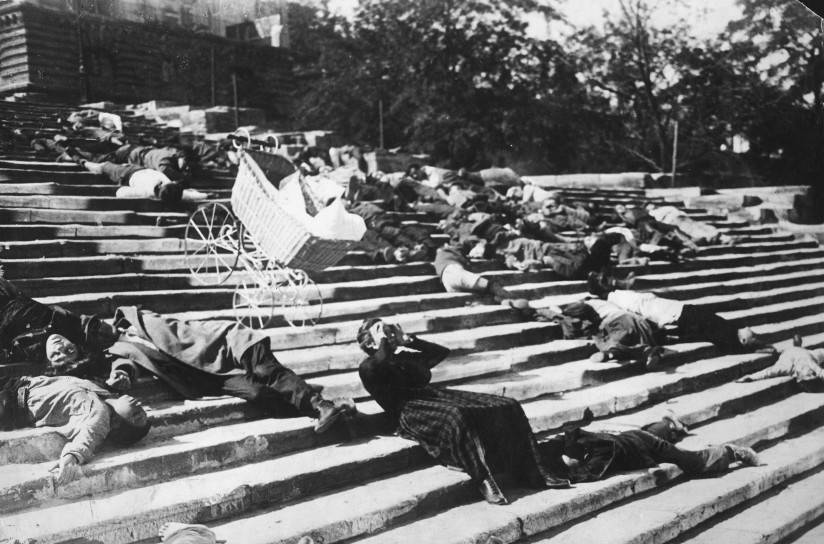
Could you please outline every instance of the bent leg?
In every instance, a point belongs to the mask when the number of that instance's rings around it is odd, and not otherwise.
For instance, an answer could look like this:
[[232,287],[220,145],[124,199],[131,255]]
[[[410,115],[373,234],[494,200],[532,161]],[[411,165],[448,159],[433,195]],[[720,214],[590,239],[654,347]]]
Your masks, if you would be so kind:
[[312,392],[307,383],[292,371],[280,364],[272,353],[268,342],[259,342],[247,350],[240,359],[240,364],[245,374],[227,377],[223,385],[223,393],[245,399],[259,406],[268,413],[278,416],[295,415],[300,412],[312,412],[311,400]]
[[726,471],[735,459],[729,449],[723,446],[715,446],[696,451],[682,449],[646,431],[630,431],[644,444],[653,460],[657,463],[664,462],[674,464],[689,474],[706,474]]

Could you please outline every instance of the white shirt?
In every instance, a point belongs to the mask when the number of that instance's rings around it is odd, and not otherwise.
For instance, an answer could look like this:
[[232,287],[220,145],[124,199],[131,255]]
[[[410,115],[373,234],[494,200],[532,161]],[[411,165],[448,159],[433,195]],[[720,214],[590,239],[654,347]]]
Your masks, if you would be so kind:
[[56,431],[68,440],[63,449],[61,455],[74,454],[81,464],[88,462],[97,448],[104,440],[110,429],[110,410],[102,398],[111,396],[106,390],[87,380],[69,376],[54,377],[39,376],[28,378],[29,395],[26,401],[35,427],[56,427]]
[[662,327],[676,323],[683,311],[684,303],[674,300],[661,298],[652,293],[640,293],[633,291],[617,290],[609,293],[607,300],[627,311],[638,314]]
[[118,189],[117,193],[117,197],[124,198],[151,198],[155,197],[155,189],[157,186],[171,182],[167,176],[159,171],[151,169],[142,169],[132,174],[129,179],[129,186]]
[[624,309],[611,302],[593,298],[594,299],[588,299],[584,302],[591,307],[598,315],[604,321],[614,318],[627,313]]
[[661,207],[657,207],[649,210],[649,214],[656,220],[666,224],[672,224],[678,217],[687,217],[684,212],[673,206],[663,206]]

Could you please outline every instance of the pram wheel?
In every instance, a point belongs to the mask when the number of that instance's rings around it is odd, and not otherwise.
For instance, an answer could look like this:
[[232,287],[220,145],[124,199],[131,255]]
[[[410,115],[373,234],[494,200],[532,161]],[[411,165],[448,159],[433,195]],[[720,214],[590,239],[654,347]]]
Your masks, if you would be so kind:
[[323,310],[323,300],[319,287],[304,271],[285,268],[286,281],[278,286],[278,290],[282,293],[282,302],[284,319],[293,327],[302,327],[315,325],[321,317]]
[[202,283],[208,285],[218,285],[224,283],[232,273],[239,257],[237,220],[225,204],[211,202],[199,206],[190,217],[185,230],[184,245],[187,265],[194,276]]
[[233,306],[237,323],[255,329],[264,329],[271,323],[275,305],[275,292],[273,286],[262,277],[258,277],[258,274],[252,274],[250,278],[244,278],[239,281],[235,288],[233,299]]

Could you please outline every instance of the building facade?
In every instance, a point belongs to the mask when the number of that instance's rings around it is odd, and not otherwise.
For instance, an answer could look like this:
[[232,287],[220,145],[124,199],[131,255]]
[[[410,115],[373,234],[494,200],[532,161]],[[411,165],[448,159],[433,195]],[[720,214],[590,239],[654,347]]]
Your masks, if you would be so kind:
[[286,110],[292,87],[292,65],[288,48],[271,46],[271,40],[254,32],[236,38],[256,37],[252,42],[226,38],[220,34],[239,25],[252,25],[271,32],[283,19],[278,11],[281,2],[250,1],[140,0],[0,0],[0,93],[35,92],[70,100],[133,102],[148,100],[164,100],[200,106],[233,104],[236,93],[239,105],[262,108],[275,116]]

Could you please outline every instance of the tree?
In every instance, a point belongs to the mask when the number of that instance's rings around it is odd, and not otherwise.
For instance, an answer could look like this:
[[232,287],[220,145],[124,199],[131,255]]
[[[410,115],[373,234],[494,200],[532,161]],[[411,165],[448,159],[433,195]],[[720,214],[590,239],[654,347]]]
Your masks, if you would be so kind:
[[530,38],[523,14],[539,10],[552,19],[556,11],[534,0],[499,2],[492,0],[363,0],[352,21],[343,21],[322,13],[310,27],[321,40],[315,70],[318,75],[304,90],[296,114],[304,126],[325,126],[370,143],[377,143],[378,102],[384,102],[387,146],[406,145],[412,149],[432,153],[437,160],[450,158],[457,164],[470,165],[482,162],[489,149],[507,149],[519,152],[534,147],[541,140],[538,127],[548,120],[535,118],[538,104],[549,94],[562,53],[557,43]]
[[[679,85],[682,81],[683,71],[679,62],[685,49],[692,49],[698,42],[690,38],[691,30],[687,21],[682,18],[673,25],[659,28],[652,21],[657,10],[671,8],[681,2],[673,0],[657,3],[654,7],[645,0],[618,0],[619,12],[618,17],[608,17],[603,31],[593,28],[582,29],[575,37],[581,73],[592,95],[607,98],[610,109],[622,117],[625,131],[605,143],[619,162],[642,165],[646,168],[661,172],[671,169],[672,143],[672,123],[683,115]],[[688,141],[693,136],[687,132],[681,131]],[[635,160],[627,160],[627,155]]]
[[778,182],[811,183],[821,190],[824,161],[821,151],[824,147],[824,36],[821,19],[795,0],[738,0],[743,9],[743,17],[729,24],[726,35],[731,49],[741,57],[740,70],[758,74],[760,81],[759,91],[750,101],[752,109],[744,130],[751,144],[752,159],[759,161]]

